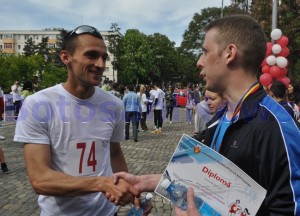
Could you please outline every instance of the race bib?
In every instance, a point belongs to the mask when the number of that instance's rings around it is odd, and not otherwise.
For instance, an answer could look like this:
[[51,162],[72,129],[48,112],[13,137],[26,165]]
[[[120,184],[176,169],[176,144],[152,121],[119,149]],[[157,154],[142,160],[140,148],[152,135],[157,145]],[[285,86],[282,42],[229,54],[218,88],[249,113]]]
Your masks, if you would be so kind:
[[94,176],[98,174],[100,172],[101,168],[101,164],[103,156],[104,148],[103,150],[102,140],[87,140],[83,141],[75,140],[74,141],[70,141],[68,152],[67,166],[67,170],[68,174],[75,176]]

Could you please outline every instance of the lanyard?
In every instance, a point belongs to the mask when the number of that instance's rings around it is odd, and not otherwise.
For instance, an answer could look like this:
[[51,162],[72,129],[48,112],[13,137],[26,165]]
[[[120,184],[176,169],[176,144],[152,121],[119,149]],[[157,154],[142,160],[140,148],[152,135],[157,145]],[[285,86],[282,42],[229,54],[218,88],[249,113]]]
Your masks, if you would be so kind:
[[258,82],[254,82],[256,83],[252,84],[248,90],[244,95],[239,101],[234,112],[232,117],[231,122],[232,123],[235,118],[238,114],[239,113],[243,103],[248,96],[254,93],[258,90],[260,86]]
[[[254,82],[256,83],[252,84],[248,90],[239,101],[233,114],[232,118],[230,122],[230,126],[236,119],[236,118],[240,111],[243,103],[248,96],[254,93],[258,90],[260,86],[258,82]],[[212,148],[217,151],[219,152],[220,149],[222,144],[222,141],[217,150],[217,143],[216,143],[220,134],[221,128],[224,123],[224,119],[226,115],[227,111],[228,110],[226,110],[221,118],[221,119],[217,127],[215,134],[213,138],[213,141],[211,147]],[[224,132],[223,136],[225,134]]]

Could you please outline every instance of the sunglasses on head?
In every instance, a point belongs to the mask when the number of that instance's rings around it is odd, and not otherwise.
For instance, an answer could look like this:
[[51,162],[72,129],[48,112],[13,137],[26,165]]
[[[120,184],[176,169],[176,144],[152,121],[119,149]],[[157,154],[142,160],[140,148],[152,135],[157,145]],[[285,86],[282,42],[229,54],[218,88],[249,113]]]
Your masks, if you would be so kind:
[[103,38],[99,31],[95,28],[91,26],[87,25],[82,25],[80,26],[75,29],[69,34],[68,38],[70,38],[76,35],[86,34],[90,34],[99,38],[103,40]]

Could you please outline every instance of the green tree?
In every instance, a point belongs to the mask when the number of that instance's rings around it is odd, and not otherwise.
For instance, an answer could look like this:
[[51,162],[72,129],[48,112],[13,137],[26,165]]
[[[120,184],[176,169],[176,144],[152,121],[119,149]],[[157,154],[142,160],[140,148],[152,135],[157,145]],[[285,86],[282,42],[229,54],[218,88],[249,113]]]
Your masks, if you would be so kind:
[[112,23],[109,31],[108,31],[109,33],[107,38],[109,43],[108,46],[108,51],[115,57],[110,61],[112,62],[113,70],[113,78],[115,78],[115,73],[114,73],[117,68],[117,58],[118,60],[117,53],[117,47],[119,43],[121,37],[120,34],[120,28],[119,28],[117,23]]
[[57,67],[53,62],[51,62],[47,64],[46,63],[45,67],[40,84],[41,89],[56,85],[57,84],[65,82],[67,79],[67,73],[66,68],[61,67]]
[[25,45],[23,49],[23,54],[26,56],[31,56],[36,54],[37,46],[35,45],[35,41],[32,41],[34,40],[30,37],[25,43]]
[[43,37],[41,42],[37,44],[37,48],[36,53],[41,56],[43,57],[45,62],[51,61],[50,54],[51,56],[51,51],[48,47],[48,37],[45,37],[44,39]]
[[152,64],[154,61],[152,51],[150,46],[147,40],[147,36],[135,29],[131,29],[126,31],[125,35],[120,39],[119,44],[117,48],[117,57],[118,67],[117,67],[120,80],[125,83],[138,83],[146,77],[147,77],[148,73],[152,68]]
[[62,28],[58,30],[60,31],[60,33],[57,37],[55,50],[50,54],[52,54],[51,56],[52,60],[55,64],[56,66],[60,67],[64,67],[64,65],[61,61],[59,55],[60,52],[63,45],[63,38],[67,35],[68,31]]
[[148,81],[162,81],[160,82],[172,81],[172,76],[177,76],[177,72],[178,62],[177,53],[175,47],[175,43],[170,41],[168,37],[159,33],[154,33],[153,35],[149,35],[147,38],[148,41],[152,51],[152,58],[154,61],[151,69],[148,73],[150,72],[149,77],[151,80]]

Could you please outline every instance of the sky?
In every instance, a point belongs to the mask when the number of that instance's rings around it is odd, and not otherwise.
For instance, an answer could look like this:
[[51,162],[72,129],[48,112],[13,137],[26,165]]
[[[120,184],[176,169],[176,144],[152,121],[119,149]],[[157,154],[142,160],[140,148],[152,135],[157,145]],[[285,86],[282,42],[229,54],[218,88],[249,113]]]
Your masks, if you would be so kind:
[[[122,34],[125,34],[126,30],[131,29],[137,29],[141,32],[147,35],[158,33],[165,35],[179,47],[182,40],[182,36],[192,19],[195,13],[199,13],[202,9],[210,7],[221,7],[222,0],[104,0],[12,0],[0,0],[0,30],[39,30],[47,28],[63,28],[70,31],[80,25],[85,24],[93,26],[102,31],[108,31],[112,23],[117,23]],[[224,7],[230,5],[230,0],[223,0]]]

